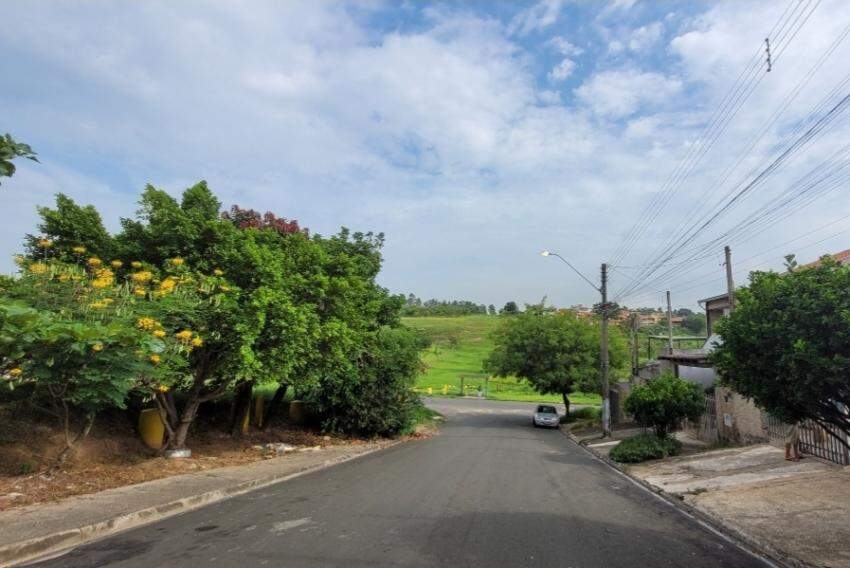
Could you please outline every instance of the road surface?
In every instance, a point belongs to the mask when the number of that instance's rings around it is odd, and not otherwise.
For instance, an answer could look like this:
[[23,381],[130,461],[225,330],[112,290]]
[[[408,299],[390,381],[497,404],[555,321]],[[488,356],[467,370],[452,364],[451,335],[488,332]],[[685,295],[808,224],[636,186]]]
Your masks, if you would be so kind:
[[409,566],[492,567],[542,566],[547,567],[744,567],[765,565],[672,509],[588,455],[558,431],[531,428],[531,404],[461,399],[435,399],[430,403],[449,418],[438,437],[402,445],[77,548],[71,552],[37,565],[72,567],[242,567],[265,566],[308,567]]

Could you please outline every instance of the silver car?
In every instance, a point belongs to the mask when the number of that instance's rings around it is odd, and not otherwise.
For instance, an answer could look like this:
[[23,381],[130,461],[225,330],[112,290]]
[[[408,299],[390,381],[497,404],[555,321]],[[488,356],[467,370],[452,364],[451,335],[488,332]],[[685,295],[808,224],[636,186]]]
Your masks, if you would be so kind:
[[551,405],[539,405],[536,410],[533,417],[533,423],[534,427],[542,427],[557,428],[559,424],[559,416],[556,408]]

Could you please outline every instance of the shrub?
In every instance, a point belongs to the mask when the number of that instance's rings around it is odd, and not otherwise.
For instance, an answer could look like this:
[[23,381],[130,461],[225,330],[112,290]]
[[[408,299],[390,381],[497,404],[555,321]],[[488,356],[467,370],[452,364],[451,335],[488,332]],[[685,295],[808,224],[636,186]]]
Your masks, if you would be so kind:
[[636,463],[652,459],[660,459],[665,457],[678,455],[681,450],[681,443],[673,437],[661,438],[651,433],[643,433],[623,440],[611,451],[610,457],[616,461],[623,463]]
[[416,375],[422,370],[419,355],[421,343],[417,336],[404,328],[386,328],[367,335],[364,349],[356,353],[353,359],[340,361],[335,370],[329,372],[307,398],[311,410],[319,419],[323,430],[340,433],[370,436],[392,436],[411,430],[420,404],[418,397],[412,390]]
[[660,377],[634,389],[625,402],[626,411],[633,416],[636,422],[647,427],[652,427],[659,438],[665,438],[669,432],[673,431],[683,419],[697,420],[704,411],[705,394],[701,386],[678,378],[669,373],[665,373]]

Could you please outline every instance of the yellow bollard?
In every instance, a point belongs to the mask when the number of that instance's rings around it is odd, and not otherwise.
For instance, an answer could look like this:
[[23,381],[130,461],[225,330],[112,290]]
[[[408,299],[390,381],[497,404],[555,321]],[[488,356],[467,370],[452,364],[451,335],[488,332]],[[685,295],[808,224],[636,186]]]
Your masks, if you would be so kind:
[[432,387],[429,386],[427,389],[428,396],[433,394],[433,390]]
[[304,422],[305,418],[305,411],[304,406],[302,401],[294,400],[290,402],[288,415],[291,422],[296,424],[300,424]]
[[142,410],[139,417],[138,428],[141,438],[144,444],[153,449],[157,450],[161,449],[164,441],[165,427],[160,417],[159,410],[155,409],[146,409]]
[[449,385],[445,384],[444,383],[442,390],[443,395],[447,395],[448,393],[448,391]]

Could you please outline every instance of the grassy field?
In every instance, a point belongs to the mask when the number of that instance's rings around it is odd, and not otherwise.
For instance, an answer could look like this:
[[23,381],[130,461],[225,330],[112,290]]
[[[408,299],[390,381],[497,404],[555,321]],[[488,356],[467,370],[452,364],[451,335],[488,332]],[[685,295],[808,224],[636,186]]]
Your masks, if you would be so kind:
[[[464,382],[466,394],[475,395],[479,388],[483,391],[487,385],[487,398],[500,400],[561,402],[560,395],[541,395],[532,390],[525,382],[511,378],[501,379],[491,378],[488,385],[482,366],[493,347],[490,335],[501,319],[496,316],[475,315],[459,317],[425,317],[403,318],[404,323],[410,327],[424,332],[432,339],[432,345],[422,356],[427,369],[417,382],[417,390],[424,394],[439,395],[459,396],[461,388],[461,374],[466,376]],[[570,398],[573,404],[600,404],[600,398],[597,394],[574,393]]]

